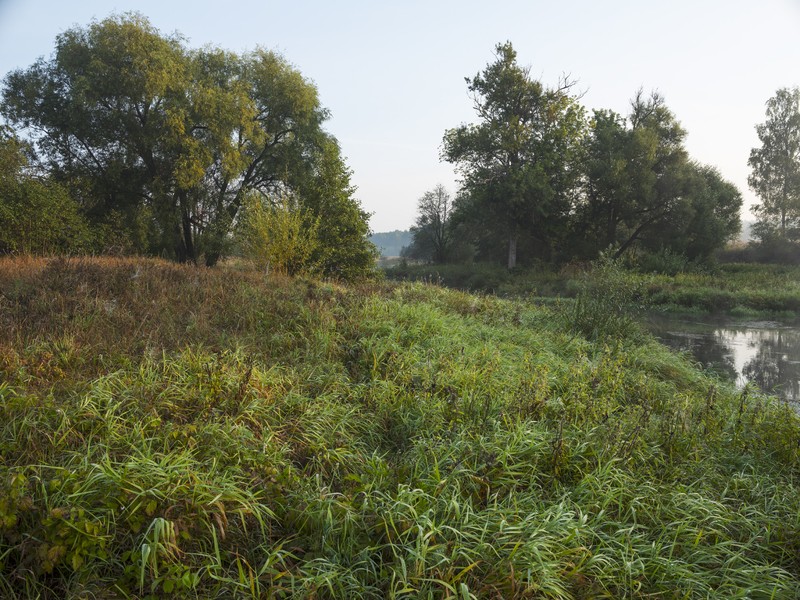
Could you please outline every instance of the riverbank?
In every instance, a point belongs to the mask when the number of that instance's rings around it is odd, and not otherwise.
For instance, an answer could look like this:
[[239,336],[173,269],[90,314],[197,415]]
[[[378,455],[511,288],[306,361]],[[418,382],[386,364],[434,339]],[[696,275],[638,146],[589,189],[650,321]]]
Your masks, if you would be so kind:
[[789,408],[765,396],[739,393],[619,320],[609,319],[603,302],[564,310],[416,284],[371,283],[350,287],[312,280],[274,278],[249,270],[200,269],[141,259],[2,259],[0,267],[0,592],[3,598],[126,597],[510,598],[681,597],[800,597],[800,420]]
[[[751,263],[721,265],[709,270],[668,275],[625,271],[626,285],[637,290],[639,302],[653,309],[672,313],[706,315],[724,315],[735,318],[750,319],[762,318],[789,321],[800,319],[800,267]],[[536,302],[571,301],[586,287],[596,285],[594,270],[590,265],[570,265],[558,271],[545,268],[510,273],[493,265],[439,265],[397,266],[386,271],[388,279],[400,281],[425,281],[476,293],[487,293],[509,298],[526,298]]]

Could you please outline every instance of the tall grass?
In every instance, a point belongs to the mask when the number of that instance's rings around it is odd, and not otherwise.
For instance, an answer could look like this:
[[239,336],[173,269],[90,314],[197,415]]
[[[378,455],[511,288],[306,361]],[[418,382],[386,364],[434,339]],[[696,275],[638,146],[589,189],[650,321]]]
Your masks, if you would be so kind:
[[581,289],[569,311],[569,325],[588,338],[596,341],[617,338],[633,338],[640,334],[640,328],[637,321],[646,307],[643,283],[611,260],[604,260],[596,265],[592,272],[584,274]]
[[[795,319],[800,315],[800,268],[783,265],[748,264],[728,264],[681,270],[681,257],[670,256],[677,263],[655,272],[646,271],[649,262],[644,259],[638,268],[618,269],[616,273],[608,274],[608,263],[566,265],[560,269],[540,268],[510,272],[496,265],[480,264],[476,265],[410,266],[386,269],[387,277],[400,281],[420,281],[434,283],[458,289],[512,298],[533,298],[540,302],[555,298],[596,302],[606,300],[598,295],[578,297],[587,287],[601,294],[608,290],[607,280],[610,275],[616,279],[616,288],[636,292],[637,302],[658,310],[729,315],[736,317],[760,317]],[[609,300],[611,312],[618,312]]]
[[713,380],[642,335],[595,335],[592,327],[576,330],[569,313],[419,284],[365,284],[351,289],[313,280],[270,278],[246,269],[204,270],[155,261],[98,259],[0,260],[0,596],[10,598],[213,598],[492,598],[799,597],[800,593],[800,423],[792,409],[749,390],[744,394]]

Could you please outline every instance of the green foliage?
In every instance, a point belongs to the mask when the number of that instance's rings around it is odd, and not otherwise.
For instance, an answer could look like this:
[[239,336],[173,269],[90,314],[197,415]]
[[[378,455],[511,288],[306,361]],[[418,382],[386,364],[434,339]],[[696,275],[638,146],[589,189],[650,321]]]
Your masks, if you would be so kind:
[[307,211],[302,211],[290,197],[283,197],[273,205],[267,200],[254,195],[246,201],[238,234],[244,254],[251,259],[263,270],[277,274],[292,275],[311,272],[315,269],[311,259],[318,244],[317,233],[320,220],[311,218]]
[[645,294],[643,282],[630,274],[613,260],[608,257],[602,257],[586,277],[573,305],[567,314],[570,326],[577,332],[594,341],[606,342],[615,339],[640,339],[644,336],[636,317],[641,315],[645,307]]
[[755,241],[751,241],[746,247],[735,249],[735,262],[770,263],[774,264],[795,265],[800,264],[800,254],[797,241],[792,239],[791,230],[789,237],[782,236],[777,228],[766,221],[757,221],[752,228],[753,237]]
[[454,264],[432,265],[414,265],[402,264],[386,269],[386,275],[391,279],[399,281],[422,282],[430,283],[460,290],[481,293],[500,293],[504,285],[513,280],[513,276],[508,270],[504,269],[493,263]]
[[451,216],[453,205],[449,194],[443,185],[439,184],[434,189],[427,192],[418,200],[418,214],[414,226],[410,229],[413,237],[411,244],[402,252],[404,257],[441,264],[450,259],[454,242],[454,234],[451,222]]
[[368,224],[369,216],[354,198],[355,189],[350,180],[352,173],[344,164],[338,143],[332,138],[325,136],[311,156],[311,165],[292,182],[298,190],[299,203],[322,225],[317,230],[318,243],[312,255],[312,260],[322,275],[345,281],[353,281],[374,276],[375,263],[379,254],[377,249],[369,239],[370,230]]
[[[305,279],[270,279],[250,269],[197,269],[161,261],[21,258],[0,260],[0,594],[5,598],[122,597],[520,598],[667,597],[796,597],[800,592],[800,495],[798,491],[800,420],[792,408],[749,391],[743,394],[709,377],[651,340],[613,334],[613,344],[578,337],[565,312],[418,284],[341,286]],[[766,276],[742,266],[737,275],[766,282]]]
[[767,101],[766,122],[755,127],[762,147],[752,149],[748,163],[752,170],[747,182],[762,201],[753,208],[759,218],[759,226],[755,231],[758,238],[769,243],[770,238],[796,242],[800,234],[800,152],[800,88],[781,88]]
[[673,276],[691,271],[691,264],[688,258],[684,255],[676,253],[667,248],[664,248],[657,252],[644,253],[643,255],[637,257],[635,264],[636,270],[645,273],[655,273]]
[[717,271],[682,272],[674,276],[644,276],[648,297],[653,304],[672,310],[692,310],[709,313],[729,313],[743,311],[750,314],[791,319],[800,311],[800,288],[797,269],[755,264],[729,264],[720,266]]
[[740,226],[739,213],[742,203],[741,195],[733,185],[723,180],[715,169],[692,163],[683,146],[685,132],[660,96],[655,93],[646,99],[640,90],[632,102],[631,113],[627,120],[610,111],[595,111],[590,134],[586,140],[585,189],[573,222],[575,246],[579,255],[592,258],[612,247],[617,258],[636,245],[653,252],[665,249],[693,260],[705,259],[739,232]]
[[467,82],[480,122],[448,130],[444,135],[442,157],[455,165],[463,177],[463,185],[473,207],[467,214],[477,216],[484,229],[491,229],[495,237],[508,244],[508,266],[510,270],[516,265],[517,244],[523,236],[544,242],[539,256],[549,257],[551,243],[568,214],[570,193],[578,175],[576,164],[585,127],[583,109],[569,93],[571,84],[564,82],[557,89],[547,89],[540,82],[530,78],[529,69],[518,65],[516,52],[510,43],[496,45],[496,60]]
[[28,171],[28,162],[23,144],[4,130],[0,130],[0,253],[50,254],[84,252],[91,247],[92,241],[87,223],[79,211],[76,203],[62,186],[46,178],[38,178]]
[[442,158],[455,164],[462,177],[462,189],[451,216],[456,238],[472,243],[480,260],[505,261],[513,269],[518,253],[528,265],[538,260],[559,261],[594,259],[610,248],[617,259],[636,246],[655,253],[664,248],[693,260],[704,260],[739,232],[742,197],[733,185],[723,180],[715,169],[692,163],[684,147],[685,132],[658,92],[647,96],[640,90],[631,102],[631,111],[626,119],[610,110],[597,110],[588,123],[578,99],[570,95],[571,83],[565,81],[553,90],[530,78],[529,69],[520,67],[510,42],[496,46],[496,60],[467,82],[480,122],[448,130],[444,136]]
[[[800,314],[800,272],[796,267],[756,264],[727,264],[715,266],[710,264],[687,261],[686,257],[664,250],[657,253],[640,253],[626,261],[616,261],[612,281],[621,279],[620,288],[634,291],[632,306],[664,311],[756,316],[789,320]],[[480,293],[529,300],[542,304],[570,306],[572,301],[583,293],[588,303],[593,304],[592,290],[604,294],[605,260],[598,269],[587,263],[568,264],[559,270],[546,266],[510,272],[494,263],[478,263],[470,265],[401,265],[386,270],[387,277],[399,281],[420,281]],[[624,306],[609,308],[610,319],[620,311],[625,315],[627,310]],[[636,316],[638,308],[631,313]]]
[[692,164],[689,169],[691,202],[688,220],[672,230],[671,242],[664,239],[661,247],[672,247],[674,251],[685,253],[691,260],[700,261],[709,259],[714,252],[722,248],[729,242],[735,239],[741,229],[740,211],[743,203],[741,194],[733,184],[724,180],[715,168]]
[[190,51],[181,36],[164,36],[139,14],[125,14],[71,29],[58,36],[53,56],[6,76],[0,112],[14,125],[34,132],[34,142],[47,161],[51,173],[81,195],[82,205],[95,222],[113,230],[119,214],[129,227],[122,239],[139,251],[213,265],[230,250],[230,233],[244,198],[252,192],[274,197],[286,192],[298,196],[302,205],[326,223],[333,233],[321,234],[317,254],[324,271],[362,272],[369,253],[367,216],[352,197],[348,173],[334,141],[321,127],[329,113],[320,106],[316,88],[280,55],[259,49],[241,56],[213,47]]

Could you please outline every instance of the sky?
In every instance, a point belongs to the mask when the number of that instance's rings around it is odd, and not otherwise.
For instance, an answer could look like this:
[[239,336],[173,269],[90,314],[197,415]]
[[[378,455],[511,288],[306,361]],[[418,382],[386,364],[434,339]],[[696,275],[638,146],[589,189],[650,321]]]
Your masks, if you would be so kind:
[[800,0],[559,0],[440,0],[387,2],[376,0],[247,0],[226,2],[201,0],[0,0],[0,76],[51,55],[56,36],[68,29],[128,11],[141,12],[164,34],[181,33],[192,47],[211,45],[242,53],[260,47],[278,51],[318,87],[322,103],[332,114],[325,128],[339,140],[363,208],[372,214],[370,225],[375,232],[409,228],[414,222],[417,200],[439,182],[455,193],[459,181],[452,165],[438,160],[444,131],[476,119],[464,78],[474,76],[493,60],[495,44],[511,40],[520,64],[530,67],[532,76],[553,87],[564,74],[575,80],[586,109],[607,108],[627,115],[630,101],[638,89],[658,90],[688,133],[685,146],[694,160],[714,166],[740,189],[745,199],[744,219],[752,219],[746,208],[758,201],[747,185],[749,152],[760,144],[754,127],[765,120],[765,103],[779,88],[800,86]]

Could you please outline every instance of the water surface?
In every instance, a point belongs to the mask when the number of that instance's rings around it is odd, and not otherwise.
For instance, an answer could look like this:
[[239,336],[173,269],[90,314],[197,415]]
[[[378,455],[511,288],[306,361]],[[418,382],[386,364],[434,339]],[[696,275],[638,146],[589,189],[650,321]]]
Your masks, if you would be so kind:
[[800,326],[767,321],[738,322],[708,321],[689,318],[667,317],[652,317],[649,322],[650,329],[664,344],[676,350],[687,351],[705,368],[712,370],[742,387],[751,382],[767,393],[774,394],[793,402],[800,402]]

